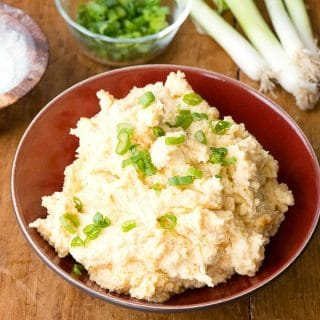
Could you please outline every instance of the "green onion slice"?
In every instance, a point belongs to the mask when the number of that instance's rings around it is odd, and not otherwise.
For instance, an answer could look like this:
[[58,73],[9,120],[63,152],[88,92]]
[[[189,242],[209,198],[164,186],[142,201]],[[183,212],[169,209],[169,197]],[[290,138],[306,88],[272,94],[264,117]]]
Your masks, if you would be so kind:
[[228,151],[225,147],[221,147],[217,148],[213,147],[212,149],[211,147],[212,153],[212,154],[209,158],[209,162],[216,164],[220,163],[223,166],[227,166],[235,163],[236,161],[236,157],[234,157],[234,156],[228,159],[226,159],[227,153],[228,155]]
[[208,120],[208,114],[204,113],[200,113],[194,112],[192,113],[191,114],[191,115],[193,119],[193,121]]
[[155,191],[157,195],[159,195],[161,191],[164,187],[164,186],[159,183],[155,183],[151,188]]
[[120,155],[124,155],[128,150],[130,146],[130,138],[128,132],[124,131],[120,131],[118,135],[118,139],[119,141],[116,147],[116,153]]
[[187,174],[196,178],[201,178],[203,174],[203,172],[199,169],[192,167],[190,167],[189,169],[188,167]]
[[193,121],[190,110],[180,110],[178,115],[177,115],[175,119],[175,123],[174,127],[181,127],[185,130],[188,129]]
[[212,154],[209,159],[209,162],[216,164],[217,163],[222,163],[226,156],[228,152],[227,148],[223,147],[217,148],[213,147],[212,149],[211,147]]
[[95,224],[88,224],[83,230],[84,234],[88,237],[88,239],[92,240],[96,239],[99,235],[101,231],[100,227]]
[[81,213],[83,213],[83,205],[82,201],[77,197],[75,196],[72,198],[75,205],[76,210]]
[[154,94],[150,91],[149,91],[145,93],[139,98],[139,100],[140,104],[145,108],[149,107],[155,100],[155,98]]
[[215,178],[220,179],[222,179],[222,176],[220,175],[215,175]]
[[222,163],[222,166],[226,166],[231,165],[236,163],[236,157],[234,156],[228,159],[224,159]]
[[79,277],[80,276],[81,276],[83,271],[85,270],[83,266],[80,264],[75,263],[73,266],[71,273],[72,274],[75,276]]
[[207,144],[207,139],[203,131],[202,130],[198,130],[194,135],[195,139],[199,142],[203,144]]
[[194,177],[190,175],[188,176],[175,176],[171,177],[168,179],[169,185],[176,186],[180,186],[192,184],[194,180]]
[[174,214],[170,213],[168,213],[160,217],[159,218],[158,220],[161,228],[164,229],[169,230],[173,230],[176,226],[177,222],[177,218]]
[[183,102],[184,102],[189,105],[194,106],[195,106],[202,102],[202,100],[203,100],[201,96],[194,92],[190,92],[192,93],[188,93],[183,96]]
[[177,145],[185,142],[186,138],[186,136],[185,135],[181,135],[178,137],[166,137],[165,140],[165,144],[168,145]]
[[111,225],[111,221],[108,217],[104,216],[99,212],[96,212],[96,213],[93,218],[93,221],[95,225],[101,228],[105,228]]
[[134,145],[129,148],[131,152],[132,156],[129,158],[122,161],[122,167],[125,167],[129,165],[133,165],[135,168],[143,177],[147,176],[151,176],[155,174],[156,173],[156,169],[152,163],[150,152],[147,150],[143,150],[139,151],[137,147],[138,147],[138,145]]
[[78,236],[77,236],[73,238],[71,242],[71,246],[72,248],[75,247],[84,246],[84,241]]
[[131,230],[136,227],[136,223],[135,220],[127,220],[129,221],[125,221],[121,226],[121,228],[123,232],[127,232]]
[[134,129],[133,126],[127,123],[119,123],[117,126],[117,133],[123,132],[127,132],[130,136],[132,134]]
[[63,228],[70,233],[76,233],[76,229],[80,224],[79,218],[74,214],[66,213],[59,217],[59,219],[60,223]]
[[231,123],[227,121],[223,120],[220,120],[214,124],[214,122],[212,121],[210,121],[210,125],[213,132],[219,135],[223,135],[227,132],[231,125]]
[[164,129],[163,129],[160,127],[154,127],[153,129],[153,133],[155,137],[160,137],[165,135],[165,133]]

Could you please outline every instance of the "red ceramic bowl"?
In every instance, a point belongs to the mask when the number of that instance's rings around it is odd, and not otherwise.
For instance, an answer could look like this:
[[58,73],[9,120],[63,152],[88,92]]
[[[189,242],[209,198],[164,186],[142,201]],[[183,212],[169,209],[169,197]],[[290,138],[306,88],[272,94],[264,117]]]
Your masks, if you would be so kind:
[[[62,93],[48,104],[37,116],[26,131],[20,143],[14,160],[12,172],[12,197],[17,220],[23,233],[34,250],[47,265],[63,278],[77,287],[98,298],[127,307],[148,311],[174,312],[201,309],[236,299],[254,291],[279,275],[295,260],[307,245],[316,227],[319,217],[320,197],[319,166],[315,155],[307,139],[292,119],[281,109],[272,102],[252,89],[228,77],[203,70],[188,67],[169,65],[148,65],[121,69],[101,74],[79,83]],[[73,161],[78,141],[75,137],[69,135],[69,129],[75,126],[80,117],[90,117],[99,111],[96,91],[102,88],[109,91],[118,98],[125,96],[133,86],[141,86],[158,81],[165,81],[169,71],[183,70],[194,89],[210,103],[218,108],[223,115],[232,115],[236,121],[245,123],[246,127],[271,154],[279,161],[280,167],[279,180],[288,184],[295,196],[295,204],[286,214],[286,218],[266,249],[266,257],[260,270],[254,277],[234,276],[226,283],[213,288],[206,288],[189,290],[161,304],[151,303],[112,293],[102,289],[88,279],[86,275],[77,280],[69,274],[74,261],[70,258],[59,259],[55,252],[39,235],[34,229],[28,228],[28,224],[37,218],[46,216],[46,210],[40,206],[42,196],[50,194],[62,188],[64,168]]]

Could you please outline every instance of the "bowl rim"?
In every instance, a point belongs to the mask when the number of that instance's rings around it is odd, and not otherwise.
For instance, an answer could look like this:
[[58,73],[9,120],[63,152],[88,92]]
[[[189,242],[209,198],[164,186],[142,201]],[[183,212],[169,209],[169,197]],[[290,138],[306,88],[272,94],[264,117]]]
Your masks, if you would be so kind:
[[35,50],[36,53],[29,70],[25,76],[19,84],[0,95],[0,109],[7,107],[16,102],[32,90],[37,85],[44,75],[48,65],[49,55],[49,48],[48,41],[43,31],[37,23],[27,13],[20,9],[4,3],[0,3],[0,12],[10,16],[25,28],[34,42]]
[[318,177],[317,181],[317,185],[320,189],[320,166],[312,146],[305,134],[289,114],[273,101],[257,91],[257,90],[237,80],[222,74],[200,68],[171,64],[153,64],[149,65],[132,66],[104,72],[88,78],[77,83],[62,92],[46,104],[44,108],[39,112],[29,125],[22,137],[19,143],[13,160],[11,174],[11,197],[17,222],[24,236],[36,253],[46,265],[66,281],[90,295],[106,302],[112,303],[120,306],[147,312],[176,313],[190,311],[197,311],[220,305],[238,300],[248,296],[280,276],[286,270],[293,264],[306,248],[315,232],[320,219],[320,196],[318,197],[317,206],[314,219],[306,237],[300,247],[290,259],[275,272],[262,281],[238,293],[232,295],[226,298],[221,298],[215,301],[185,305],[172,306],[155,303],[155,304],[142,300],[128,300],[124,301],[114,296],[108,296],[89,287],[66,272],[52,262],[38,247],[33,241],[28,229],[28,225],[23,220],[23,215],[20,211],[16,196],[16,192],[15,173],[20,152],[29,133],[40,118],[62,97],[78,87],[87,83],[103,77],[115,74],[124,74],[128,71],[134,70],[138,71],[148,69],[151,71],[155,69],[173,70],[177,70],[194,72],[203,76],[209,76],[226,82],[230,82],[248,92],[264,103],[285,120],[289,123],[291,127],[299,137],[308,151],[315,165]]
[[79,24],[73,19],[69,15],[64,8],[60,0],[54,0],[56,5],[57,9],[63,18],[67,23],[78,31],[90,37],[112,43],[142,43],[147,41],[156,40],[164,37],[173,31],[178,29],[187,18],[191,10],[192,0],[185,0],[185,7],[182,12],[174,22],[165,28],[158,32],[153,34],[141,37],[135,38],[115,38],[107,36],[92,32],[87,29]]

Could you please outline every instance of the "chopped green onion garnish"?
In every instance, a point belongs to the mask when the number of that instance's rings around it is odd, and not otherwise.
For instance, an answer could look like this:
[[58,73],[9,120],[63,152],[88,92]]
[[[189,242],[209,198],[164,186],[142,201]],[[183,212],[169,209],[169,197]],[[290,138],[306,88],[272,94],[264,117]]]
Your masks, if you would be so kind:
[[176,186],[180,186],[192,184],[194,180],[194,177],[190,175],[188,176],[174,176],[168,179],[169,185]]
[[175,124],[173,125],[167,122],[165,123],[170,127],[181,127],[185,130],[189,128],[193,121],[197,121],[205,119],[208,119],[208,115],[205,113],[201,113],[193,112],[192,114],[190,110],[186,110],[182,109],[184,110],[180,110],[178,115],[176,116],[175,120]]
[[189,127],[193,121],[190,110],[180,110],[178,115],[177,115],[175,119],[175,123],[174,127],[181,127],[185,130],[189,128]]
[[159,221],[160,226],[162,229],[171,230],[175,228],[177,223],[177,218],[174,214],[170,213],[168,213],[164,215],[160,217],[159,217],[158,221]]
[[214,163],[222,163],[226,156],[228,152],[228,150],[224,147],[217,148],[213,147],[212,149],[211,147],[212,153],[212,154],[209,159],[209,162]]
[[207,144],[207,139],[203,131],[202,130],[198,130],[194,135],[195,139],[199,142],[203,144]]
[[201,178],[203,174],[204,173],[200,170],[196,168],[192,167],[190,167],[189,169],[188,167],[187,174],[196,178]]
[[184,142],[185,142],[186,138],[186,136],[185,135],[181,135],[178,137],[166,137],[165,140],[165,144],[170,145],[175,145],[180,144]]
[[83,270],[84,272],[84,267],[80,264],[75,263],[73,266],[71,273],[72,274],[79,277],[80,275],[81,277]]
[[72,248],[75,247],[84,246],[84,241],[78,236],[77,236],[73,238],[71,242],[71,246]]
[[125,221],[121,226],[123,232],[127,232],[131,230],[136,227],[136,223],[135,220],[127,220],[129,221]]
[[111,220],[107,217],[102,215],[101,213],[97,212],[96,213],[93,218],[93,221],[95,225],[101,228],[105,228],[111,225]]
[[155,137],[160,137],[165,135],[165,133],[164,129],[163,129],[160,127],[154,127],[153,129],[153,133]]
[[119,123],[117,126],[117,131],[118,133],[122,132],[126,132],[130,135],[132,134],[134,129],[133,126],[127,123]]
[[118,135],[118,139],[119,141],[116,147],[116,153],[120,155],[124,155],[128,150],[130,146],[130,138],[128,132],[124,131],[120,131]]
[[206,119],[207,121],[208,119],[208,115],[205,113],[200,113],[194,112],[192,113],[191,114],[191,115],[194,121],[198,121]]
[[234,157],[229,158],[231,159],[226,159],[227,153],[228,155],[228,150],[224,147],[217,148],[213,147],[212,149],[211,147],[212,153],[212,154],[209,159],[209,162],[216,164],[220,163],[223,166],[227,166],[236,162],[236,158]]
[[59,219],[60,223],[63,228],[70,233],[76,233],[76,229],[80,224],[79,218],[74,214],[66,213],[59,217]]
[[231,124],[230,122],[222,120],[220,120],[214,124],[214,122],[212,121],[210,121],[210,125],[214,133],[219,134],[217,135],[222,135],[226,133],[229,128],[230,128]]
[[216,175],[214,176],[218,179],[222,179],[222,176],[220,175]]
[[226,166],[236,163],[236,157],[234,156],[228,159],[224,159],[223,163],[222,161],[222,166]]
[[82,202],[78,197],[74,196],[73,199],[73,201],[75,205],[76,210],[81,213],[83,213],[83,204]]
[[99,235],[101,231],[100,227],[94,224],[88,224],[83,230],[84,234],[91,240],[92,240],[96,239]]
[[122,166],[123,168],[129,165],[133,165],[134,163],[132,159],[133,158],[129,158],[122,161]]
[[155,183],[151,188],[155,191],[157,195],[159,195],[161,191],[164,187],[164,186],[159,183]]
[[189,105],[194,106],[195,106],[202,102],[202,100],[203,100],[201,96],[194,92],[190,92],[192,93],[188,93],[183,96],[183,102],[184,102]]
[[139,100],[140,104],[145,108],[149,107],[155,100],[155,98],[154,94],[150,91],[149,91],[145,93],[139,98]]
[[152,163],[151,158],[151,156],[148,150],[143,150],[139,151],[137,147],[138,147],[138,145],[134,145],[129,148],[131,152],[132,156],[129,158],[122,161],[122,167],[125,167],[129,165],[133,165],[136,169],[143,177],[147,176],[151,176],[155,174],[156,173],[156,169]]

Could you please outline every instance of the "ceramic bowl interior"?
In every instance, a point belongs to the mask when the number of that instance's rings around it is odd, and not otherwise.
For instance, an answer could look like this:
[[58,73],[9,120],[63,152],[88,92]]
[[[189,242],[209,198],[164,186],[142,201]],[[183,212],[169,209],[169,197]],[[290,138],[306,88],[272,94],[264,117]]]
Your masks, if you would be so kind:
[[[126,68],[104,73],[77,84],[54,99],[41,111],[28,128],[20,143],[15,157],[12,174],[12,197],[18,222],[25,236],[32,247],[48,266],[66,280],[88,293],[104,300],[128,307],[151,311],[171,312],[201,309],[236,299],[254,291],[279,275],[295,260],[305,247],[315,229],[319,216],[319,166],[313,150],[304,135],[291,118],[272,102],[248,87],[225,76],[203,70],[181,66],[163,65],[152,65]],[[286,218],[266,249],[266,257],[260,270],[254,277],[234,276],[224,284],[215,287],[190,290],[175,296],[163,304],[150,303],[109,292],[100,288],[85,275],[78,279],[69,275],[74,261],[69,257],[60,259],[52,248],[39,235],[34,229],[28,228],[28,223],[47,214],[45,209],[41,207],[41,197],[60,190],[62,186],[64,168],[73,161],[78,140],[69,134],[69,129],[75,126],[80,117],[90,117],[99,111],[96,91],[102,88],[109,91],[117,98],[124,97],[133,86],[141,86],[158,81],[164,81],[169,72],[177,70],[183,71],[196,92],[221,111],[221,115],[232,115],[235,121],[245,123],[246,127],[258,140],[280,162],[279,180],[288,184],[295,197],[295,204],[286,214]]]

